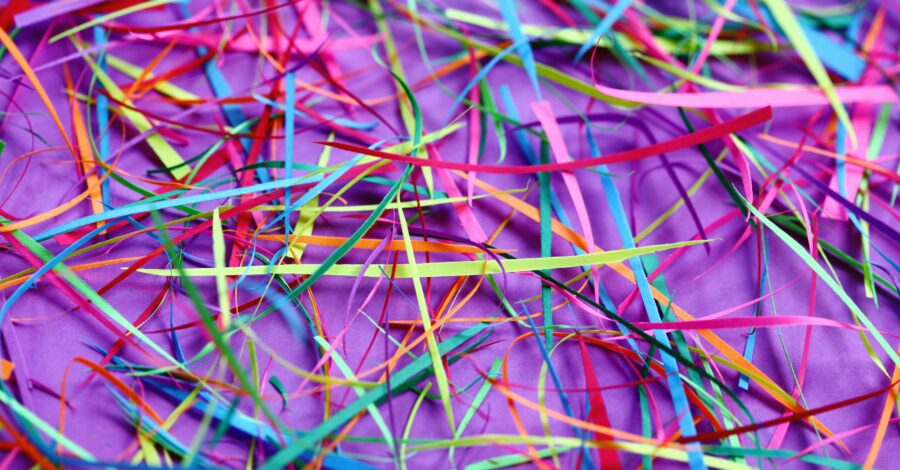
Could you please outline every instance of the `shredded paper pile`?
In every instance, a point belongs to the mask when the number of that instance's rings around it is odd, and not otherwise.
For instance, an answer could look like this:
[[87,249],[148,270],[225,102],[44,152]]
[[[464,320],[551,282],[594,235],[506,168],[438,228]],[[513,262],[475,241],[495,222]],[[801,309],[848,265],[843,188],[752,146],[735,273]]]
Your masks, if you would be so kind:
[[900,1],[798,0],[7,0],[0,13],[0,470],[41,468],[326,469],[668,469],[897,468],[900,457],[900,108]]

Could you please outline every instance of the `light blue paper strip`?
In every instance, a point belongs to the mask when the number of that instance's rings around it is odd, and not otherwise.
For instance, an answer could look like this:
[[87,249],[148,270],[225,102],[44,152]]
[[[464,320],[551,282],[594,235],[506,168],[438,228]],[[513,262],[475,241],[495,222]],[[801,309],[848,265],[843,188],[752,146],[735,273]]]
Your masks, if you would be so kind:
[[[677,363],[672,355],[661,351],[661,357],[666,375],[666,379],[673,401],[674,408],[678,418],[679,427],[684,437],[691,437],[696,435],[696,430],[685,390],[680,375]],[[630,249],[636,248],[633,237],[617,187],[609,175],[609,170],[605,164],[598,167],[602,185],[608,205],[623,244],[623,248]],[[653,297],[649,282],[639,257],[632,257],[629,261],[645,309],[651,322],[656,323],[661,322],[661,317],[656,303]],[[699,445],[691,443],[688,447],[688,457],[690,468],[694,470],[701,470],[706,468]],[[661,330],[654,330],[654,338],[662,344],[670,345],[667,335]],[[588,132],[588,139],[591,150],[593,156],[600,156],[601,153],[592,135]]]
[[510,34],[518,50],[519,55],[522,60],[523,66],[533,87],[538,100],[542,99],[540,89],[535,62],[532,49],[522,29],[516,9],[513,0],[500,0],[499,5],[502,17],[509,27]]
[[[368,131],[376,127],[379,123],[371,122],[362,123],[326,114],[321,114],[324,118],[336,124],[349,129]],[[260,95],[254,93],[252,96],[255,100],[279,110],[287,112],[285,105],[268,99]],[[293,111],[296,115],[305,118],[311,118],[308,114],[300,110],[295,107]]]
[[[337,169],[327,179],[320,174],[305,178],[298,178],[294,180],[281,180],[214,192],[161,200],[157,199],[151,202],[142,201],[106,211],[100,214],[95,214],[74,220],[38,234],[34,238],[39,241],[45,240],[57,235],[71,231],[84,226],[112,219],[150,211],[167,209],[183,205],[187,205],[241,196],[245,194],[260,192],[267,192],[295,185],[304,180],[309,183],[324,182],[330,183],[345,172],[360,159],[355,158],[346,162]],[[307,196],[314,193],[318,186],[309,190],[302,198],[291,206],[295,207],[309,202]]]
[[597,24],[590,37],[581,47],[576,54],[574,61],[579,62],[583,57],[597,42],[601,37],[608,32],[611,28],[621,17],[631,5],[633,0],[619,0],[613,7],[608,10],[606,16]]
[[[284,135],[285,165],[285,179],[291,180],[293,172],[293,162],[295,139],[295,126],[294,122],[295,98],[295,76],[293,72],[288,72],[285,78],[286,86]],[[285,242],[286,247],[290,246],[290,223],[291,187],[285,188],[285,197],[284,204],[285,208],[283,218],[284,222]]]
[[[219,69],[214,60],[210,59],[203,64],[203,68],[212,89],[215,95],[218,99],[232,98],[233,92],[220,69]],[[238,105],[234,104],[222,104],[221,108],[229,125],[233,127],[239,125],[247,120],[242,108]],[[260,182],[268,182],[272,180],[263,168],[256,168],[256,175]],[[180,3],[180,9],[183,19],[189,18],[190,14],[188,5],[191,1],[187,0]],[[249,155],[252,147],[252,140],[248,138],[241,138],[240,141],[245,152]],[[208,53],[209,49],[203,46],[197,46],[195,50],[198,56],[202,56]],[[197,28],[191,28],[192,32]]]
[[[110,155],[109,124],[109,120],[108,97],[102,93],[96,93],[96,111],[97,127],[99,135],[98,150],[99,154],[98,157],[100,161],[106,163]],[[107,42],[105,32],[101,26],[97,25],[92,30],[95,44],[102,49],[98,57],[97,64],[104,73],[107,73],[107,63],[105,49]],[[101,186],[101,196],[104,207],[110,207],[110,182],[108,178],[102,181]],[[97,88],[102,90],[102,85],[98,81]],[[106,173],[106,169],[100,169],[101,175]]]
[[[866,66],[866,62],[858,56],[853,45],[849,43],[836,41],[824,33],[818,30],[813,22],[802,15],[798,15],[797,19],[800,27],[809,41],[811,46],[824,65],[845,79],[854,82],[858,81]],[[755,19],[757,14],[743,1],[739,1],[734,8],[735,13],[748,18]],[[760,4],[759,9],[768,24],[772,26],[779,34],[783,34],[769,11],[764,5]]]
[[[516,129],[513,133],[515,141],[530,164],[539,164],[538,159],[528,141],[528,133],[523,129]],[[550,205],[559,222],[571,230],[573,225],[555,191],[550,187]],[[500,88],[500,92],[509,117],[518,122],[522,122],[519,112],[508,86],[504,84]],[[602,282],[597,278],[597,288],[601,304],[610,311],[616,311],[616,306]],[[617,326],[634,352],[641,353],[636,342],[631,336],[631,332],[620,323],[616,322]],[[580,256],[587,253],[575,244],[570,244],[575,254]],[[590,266],[583,266],[584,271],[590,271]],[[594,280],[591,276],[590,280],[593,285]]]

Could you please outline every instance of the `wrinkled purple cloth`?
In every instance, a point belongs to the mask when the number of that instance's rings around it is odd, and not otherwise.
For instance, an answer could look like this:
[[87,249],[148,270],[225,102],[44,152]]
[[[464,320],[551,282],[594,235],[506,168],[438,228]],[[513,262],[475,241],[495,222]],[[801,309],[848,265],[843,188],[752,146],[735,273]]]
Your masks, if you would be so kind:
[[[17,399],[52,426],[60,422],[60,392],[66,389],[65,434],[104,461],[129,462],[137,449],[134,430],[101,379],[84,383],[90,372],[73,358],[102,359],[92,347],[109,348],[116,338],[45,279],[16,303],[3,323],[3,357],[15,363],[15,381],[9,384]],[[0,209],[16,218],[26,218],[61,205],[86,187],[44,106],[8,53],[0,62],[4,114],[0,138],[7,144],[0,159]],[[723,260],[748,225],[738,217],[709,233],[711,253],[695,247],[663,273],[673,301],[698,318],[759,298],[756,235]],[[888,379],[870,360],[857,332],[849,330],[813,327],[803,402],[811,409],[887,387]],[[484,375],[495,359],[506,357],[509,382],[515,392],[537,401],[542,359],[535,340],[512,341],[531,331],[525,326],[509,323],[494,328],[485,346],[449,367],[451,382],[459,389]],[[637,233],[680,198],[658,158],[610,167]],[[322,420],[323,398],[309,385],[298,391],[301,380],[259,347],[260,383],[268,402],[284,422],[298,431],[312,428]],[[807,315],[811,270],[773,234],[767,232],[770,284],[777,293],[763,303],[761,315]],[[642,421],[634,373],[618,355],[594,348],[590,353],[614,428],[640,434]],[[870,426],[843,439],[849,452],[831,444],[814,453],[861,463],[869,449],[886,395],[870,400],[820,415],[822,422],[838,434]],[[806,328],[759,329],[753,362],[781,387],[791,392]],[[559,117],[588,112],[615,112],[646,123],[658,141],[687,133],[674,110],[659,110],[675,128],[648,112],[617,110],[545,81],[543,92]],[[351,366],[369,369],[396,351],[364,316],[356,316],[339,351]],[[228,53],[218,63],[237,97],[268,93],[276,70],[252,54]],[[861,275],[836,265],[837,275],[846,291],[894,345],[900,328],[897,298],[880,290],[877,306],[865,296]],[[363,49],[332,54],[344,71],[365,70],[344,85],[363,100],[395,93],[391,76]],[[447,109],[469,76],[455,73],[414,90],[427,130],[438,129],[463,109]],[[252,327],[265,344],[297,368],[310,369],[316,362],[310,338],[298,342],[279,315],[271,315]],[[75,51],[66,39],[34,49],[49,26],[55,34],[86,18],[65,16],[23,29],[15,40],[35,69]],[[312,288],[327,338],[344,329],[352,278],[325,277]],[[103,296],[128,319],[135,320],[169,281],[136,273]],[[596,173],[582,170],[576,174],[586,200],[597,244],[604,249],[622,248]],[[584,420],[588,405],[581,353],[576,340],[566,341],[552,356],[575,415]],[[176,287],[141,329],[174,355],[172,335],[155,331],[198,320],[188,295]],[[493,390],[464,435],[518,434],[505,397]],[[524,257],[540,256],[540,226],[517,213],[492,244]],[[160,163],[144,143],[116,156],[116,149],[136,133],[118,119],[111,130],[111,144],[119,169],[143,177]],[[522,69],[502,62],[486,78],[492,90],[509,85],[525,121],[534,121],[529,105],[536,98]],[[701,222],[707,226],[735,208],[724,189],[712,176],[692,198]],[[419,55],[409,21],[390,21],[410,83],[428,78],[429,68]],[[765,129],[777,137],[797,141],[814,108],[776,109],[773,123],[744,132],[751,139]],[[653,75],[651,88],[618,65],[604,49],[594,65],[598,78],[611,86],[659,89],[672,79]],[[426,400],[409,435],[415,439],[451,439],[440,400]],[[146,254],[159,245],[150,236],[138,236],[68,261],[70,265]],[[329,130],[301,117],[294,161],[315,165]],[[648,144],[636,129],[599,123],[596,133],[602,152],[609,153]],[[640,244],[667,243],[689,239],[698,232],[687,211],[681,209]],[[860,236],[851,223],[820,219],[820,238],[861,258]],[[778,68],[760,80],[813,83],[799,59],[786,52],[760,58]],[[61,64],[37,72],[69,130],[72,118]],[[536,48],[537,59],[589,82],[589,63],[571,64],[575,46]],[[758,422],[779,417],[785,410],[754,383],[738,394]],[[110,53],[146,66],[166,43],[127,41],[113,34]],[[669,153],[675,174],[689,187],[708,166],[696,148]],[[411,282],[399,280],[387,311],[390,320],[419,318]],[[417,393],[405,392],[379,408],[396,436],[400,436]],[[250,446],[247,438],[228,434],[213,449],[228,468],[243,467]],[[472,203],[478,221],[489,234],[511,213],[507,206],[487,197]],[[457,315],[464,318],[502,315],[496,296],[485,285]],[[815,316],[852,323],[849,310],[819,281]],[[457,466],[524,450],[524,446],[491,446],[458,448],[453,455]],[[348,2],[331,2],[331,6],[359,34],[377,34],[370,14]],[[314,234],[349,236],[362,219],[334,212],[320,217]],[[511,275],[505,294],[512,305],[540,295],[540,284],[533,276]],[[427,229],[459,235],[463,232],[450,205],[428,208]],[[457,42],[426,31],[428,55],[436,67],[461,51]],[[211,266],[211,241],[207,233],[185,241],[188,267]],[[568,307],[555,311],[557,324],[613,329],[613,323]],[[176,128],[172,131],[188,139],[175,149],[186,158],[198,155],[217,139],[214,135]],[[799,451],[820,441],[808,423],[792,423],[782,448]],[[341,453],[381,457],[374,465],[391,467],[387,446],[350,440],[341,444]],[[670,396],[663,380],[648,385],[669,433],[676,429]],[[174,6],[122,18],[126,24],[160,25],[180,21]],[[201,66],[175,78],[173,82],[202,97],[214,96]],[[443,159],[466,161],[468,132],[465,128],[438,144]],[[164,417],[177,405],[125,375],[119,375]],[[135,102],[139,108],[170,117],[185,110],[150,92]],[[350,204],[378,203],[386,187],[360,183],[344,196]],[[177,341],[189,359],[208,343],[199,327],[177,331]],[[604,267],[600,278],[615,302],[621,302],[635,287]],[[409,454],[410,468],[449,467],[445,449]],[[561,22],[535,1],[518,6],[525,22],[558,26]],[[30,235],[92,213],[86,201],[55,218],[24,230]],[[535,188],[534,177],[479,174],[480,178],[502,189]],[[565,124],[562,129],[574,159],[590,155],[582,128]],[[202,416],[191,413],[180,418],[170,432],[183,443],[191,444]],[[224,120],[219,107],[206,105],[184,120],[193,126],[213,126]],[[190,47],[175,46],[155,70],[168,71],[197,57]],[[807,154],[800,165],[827,184],[834,161]],[[898,457],[896,426],[891,425],[878,461],[879,468],[891,468]],[[121,272],[119,265],[78,272],[96,290]],[[30,267],[20,255],[0,249],[0,278]],[[91,72],[77,56],[67,63],[79,92],[89,91]],[[531,435],[545,435],[539,413],[517,406],[523,424]],[[322,112],[343,115],[345,108],[301,91],[297,96]],[[747,62],[736,62],[734,70],[717,64],[717,76],[747,84]],[[792,149],[762,143],[757,148],[778,166],[791,157]],[[454,280],[432,279],[429,306],[436,309]],[[448,1],[442,4],[499,18],[499,13],[485,3]],[[395,100],[374,107],[401,133],[403,126]],[[748,331],[730,328],[716,333],[737,350],[742,352]],[[477,385],[452,400],[457,422],[470,407]],[[900,254],[897,241],[873,231],[871,241],[889,256]],[[278,394],[264,378],[277,375],[291,395],[289,406],[282,411]],[[382,437],[367,414],[351,433],[353,437]],[[385,281],[363,311],[378,320],[387,285]],[[499,153],[497,139],[488,125],[484,163],[496,163]],[[571,201],[560,177],[554,174],[551,183],[576,225]],[[120,205],[136,200],[135,194],[112,182],[112,204]],[[870,213],[893,228],[900,227],[896,215],[873,203]],[[214,279],[195,280],[209,306],[216,306]],[[549,435],[576,436],[570,425],[550,418]],[[892,184],[875,176],[873,195],[889,201]],[[560,398],[547,378],[546,407],[562,413]],[[355,310],[377,280],[364,278],[351,306]],[[891,124],[882,155],[895,154],[899,135]],[[282,159],[282,142],[265,144],[262,159]],[[647,321],[639,301],[620,314],[632,321]],[[321,262],[332,249],[309,246],[305,262]],[[526,164],[509,133],[507,163]],[[722,165],[733,184],[740,187],[735,161],[727,155]],[[336,387],[335,408],[356,398],[351,389]],[[560,465],[573,469],[580,452],[560,452]],[[205,375],[214,363],[208,355],[188,368]],[[553,255],[573,255],[571,245],[555,237]],[[245,341],[235,335],[232,345],[249,368]],[[887,46],[896,44],[896,17],[889,13]],[[354,249],[342,262],[363,263],[370,252]],[[359,107],[348,117],[365,123],[378,120]],[[640,466],[640,456],[621,452],[624,468]],[[738,376],[721,365],[725,383],[737,391]],[[121,357],[140,364],[147,360],[131,348],[125,348]],[[306,66],[297,75],[310,83],[322,78]],[[394,136],[383,123],[370,132],[380,139]],[[260,116],[262,104],[242,105],[248,117]],[[440,334],[447,338],[465,327],[451,322]],[[369,236],[382,239],[391,229],[383,222]],[[65,247],[50,239],[41,243],[55,254]],[[761,445],[766,446],[775,427],[760,430]],[[227,187],[235,187],[225,167],[217,172]],[[803,187],[820,204],[824,196],[808,184]],[[147,267],[168,267],[166,257],[158,256]],[[258,295],[246,288],[238,294],[244,302]],[[331,162],[346,161],[348,153],[334,151]],[[780,466],[805,469],[812,465],[794,461]],[[557,279],[571,278],[577,270],[555,272]],[[131,79],[112,72],[118,84],[131,84]],[[897,275],[877,254],[872,261]],[[723,144],[713,141],[708,148],[717,156]],[[739,115],[743,110],[720,112],[723,119]],[[401,341],[406,331],[397,327],[391,335]],[[531,313],[540,310],[540,300],[527,304]],[[537,207],[537,189],[525,197]],[[764,178],[753,168],[755,189]],[[752,306],[731,315],[752,316]],[[177,211],[165,211],[165,220],[178,218]],[[259,245],[273,252],[279,245],[266,242]],[[20,157],[48,146],[58,149]],[[393,255],[383,254],[377,263],[389,263]],[[890,368],[886,355],[876,348],[878,357]],[[359,364],[374,336],[366,362]],[[240,408],[252,414],[249,399]],[[201,204],[205,209],[230,201]],[[812,131],[824,132],[822,119]],[[658,461],[665,468],[682,464]],[[433,260],[461,259],[434,255]],[[346,35],[332,24],[334,35]],[[880,163],[891,169],[894,159]]]

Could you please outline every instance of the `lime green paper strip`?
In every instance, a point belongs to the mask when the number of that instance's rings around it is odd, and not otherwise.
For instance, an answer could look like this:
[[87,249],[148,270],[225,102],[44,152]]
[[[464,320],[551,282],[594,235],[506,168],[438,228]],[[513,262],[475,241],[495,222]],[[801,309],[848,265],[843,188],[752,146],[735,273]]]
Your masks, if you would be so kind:
[[[165,350],[155,343],[129,321],[83,280],[60,261],[53,267],[53,271],[57,273],[77,291],[117,324],[162,356],[165,360],[182,368],[184,367]],[[12,232],[15,238],[45,263],[53,259],[53,254],[19,229]]]
[[[398,216],[408,261],[408,270],[409,276],[413,281],[417,304],[419,310],[429,355],[433,366],[435,379],[440,394],[450,431],[455,434],[456,426],[452,404],[450,400],[450,388],[445,369],[434,333],[431,329],[431,315],[420,277],[424,277],[421,273],[415,259],[415,252],[412,247],[408,225],[402,209],[398,209]],[[398,193],[396,199],[398,203],[402,202],[400,193]],[[434,264],[432,263],[422,265],[426,269]]]
[[152,0],[146,2],[120,9],[112,12],[106,15],[100,16],[64,31],[50,38],[48,42],[53,43],[64,37],[69,36],[105,22],[140,11],[175,2],[179,0]]
[[88,462],[97,462],[91,453],[62,434],[20,403],[5,391],[0,388],[0,401],[10,407],[12,411],[33,426],[50,437],[71,453]]
[[858,144],[856,135],[848,114],[835,89],[834,85],[822,63],[819,59],[801,28],[790,7],[785,0],[763,0],[770,10],[773,16],[789,41],[800,56],[807,68],[830,102],[839,120],[843,124],[849,135],[854,150]]
[[[522,32],[529,36],[568,43],[575,45],[582,45],[591,38],[592,31],[588,29],[547,27],[531,24],[522,24]],[[732,41],[719,39],[712,45],[710,53],[714,55],[738,55],[749,54],[771,50],[772,46],[752,40]],[[498,31],[507,31],[506,23],[481,15],[460,9],[450,8],[444,12],[448,19]],[[670,53],[687,53],[694,52],[689,48],[685,48],[681,41],[663,36],[655,38],[662,49]],[[644,47],[626,35],[620,35],[618,39],[625,50],[636,51],[644,50]],[[599,43],[601,47],[608,48],[612,47],[611,41],[605,36],[600,38]]]
[[[162,94],[178,100],[187,101],[194,101],[201,102],[203,98],[180,87],[167,80],[153,82],[153,89]],[[148,80],[154,79],[157,76],[151,72],[145,74],[144,69],[112,55],[106,54],[105,59],[108,66],[124,74],[133,79],[136,79],[142,75]]]
[[[139,132],[143,133],[152,130],[154,126],[145,115],[135,110],[133,104],[118,86],[88,55],[83,55],[84,59],[104,88],[114,100],[125,104],[120,109],[121,113],[132,123]],[[186,177],[191,173],[191,169],[169,143],[160,135],[154,132],[146,138],[147,143],[174,178],[179,179]],[[83,49],[82,45],[73,39],[73,43],[79,51]]]
[[[896,366],[900,368],[900,357],[882,335],[871,321],[855,303],[838,283],[813,259],[801,245],[761,213],[750,203],[744,200],[745,207],[775,234],[805,262],[816,274],[840,299],[850,310],[854,317],[858,319],[872,335],[876,341],[887,353]],[[881,369],[885,370],[879,358],[872,358]]]
[[230,322],[230,304],[228,290],[228,282],[223,270],[226,266],[226,259],[224,237],[221,220],[218,207],[213,212],[212,237],[214,260],[214,265],[217,271],[216,276],[216,281],[217,295],[220,311],[220,320],[225,330],[228,329]]
[[[396,273],[392,276],[399,279],[421,277],[451,277],[511,273],[516,273],[540,270],[572,268],[592,264],[603,265],[621,262],[633,257],[710,242],[708,240],[690,241],[617,250],[589,254],[543,258],[526,258],[503,261],[502,266],[495,260],[448,262],[434,262],[420,265],[413,263],[396,265]],[[320,268],[319,264],[260,266],[218,268],[186,268],[183,273],[190,277],[211,277],[220,273],[229,276],[248,275],[252,276],[276,274],[285,275],[308,275]],[[334,264],[325,273],[325,275],[355,277],[360,275],[363,265],[359,264]],[[394,270],[394,265],[371,265],[361,274],[366,277],[382,277],[385,269]],[[141,269],[137,272],[158,276],[170,276],[172,271],[165,269]]]
[[[326,351],[331,351],[330,358],[338,368],[348,381],[356,381],[357,378],[352,369],[337,352],[333,346],[326,340],[320,336],[314,336],[316,343]],[[392,435],[384,419],[375,404],[370,403],[365,406],[374,422],[386,440],[390,449],[394,449],[395,445]],[[357,396],[362,397],[368,391],[364,388],[359,386],[351,386],[354,392]]]
[[[657,445],[620,441],[583,441],[579,438],[556,436],[551,437],[533,436],[521,436],[490,434],[473,436],[451,441],[436,441],[416,446],[415,450],[437,449],[455,446],[466,446],[470,447],[487,446],[524,444],[528,443],[532,444],[555,445],[570,447],[579,447],[583,445],[590,447],[608,446],[639,455],[648,455],[680,462],[687,462],[687,452],[679,448],[670,448]],[[703,462],[710,467],[726,470],[749,470],[753,468],[746,465],[707,455],[703,455]]]

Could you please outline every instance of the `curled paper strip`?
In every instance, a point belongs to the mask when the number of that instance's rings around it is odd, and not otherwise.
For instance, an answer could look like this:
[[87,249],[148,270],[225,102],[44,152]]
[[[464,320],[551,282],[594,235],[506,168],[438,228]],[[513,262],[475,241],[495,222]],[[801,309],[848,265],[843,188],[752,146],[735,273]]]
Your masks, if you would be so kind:
[[9,0],[0,9],[0,434],[0,468],[321,468],[608,469],[891,468],[900,456],[895,428],[900,377],[900,240],[897,15],[889,2],[499,0],[495,2],[266,0],[64,0],[49,2]]

